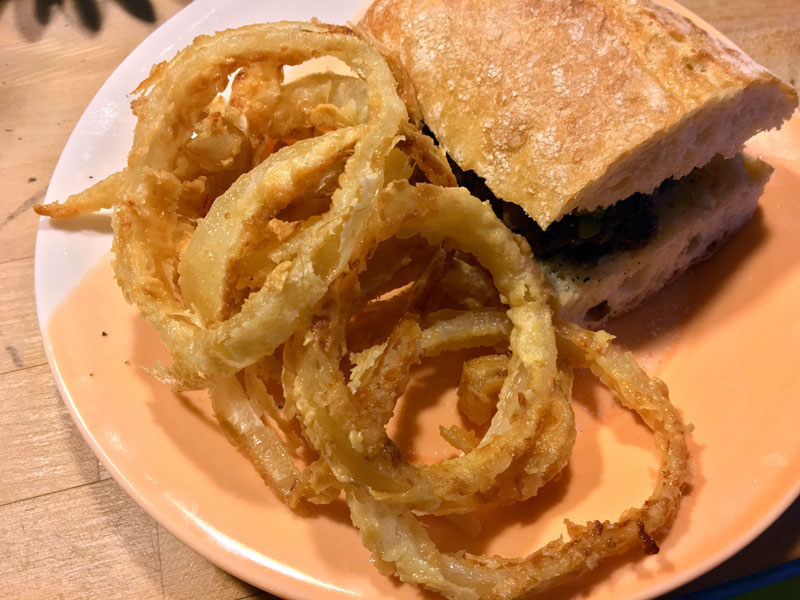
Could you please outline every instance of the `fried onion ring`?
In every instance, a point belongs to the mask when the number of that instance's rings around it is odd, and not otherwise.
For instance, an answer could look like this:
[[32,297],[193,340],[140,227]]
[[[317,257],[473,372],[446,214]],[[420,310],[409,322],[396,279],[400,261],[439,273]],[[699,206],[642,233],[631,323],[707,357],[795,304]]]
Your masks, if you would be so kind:
[[[548,293],[528,247],[507,231],[488,206],[477,201],[463,189],[396,184],[381,196],[380,222],[373,227],[384,240],[394,234],[404,237],[419,235],[435,245],[445,242],[463,252],[471,252],[490,272],[501,295],[508,303],[508,319],[513,323],[507,338],[511,356],[494,419],[478,447],[465,455],[433,465],[413,465],[404,461],[381,427],[355,437],[351,433],[364,431],[362,415],[365,407],[350,390],[338,366],[344,353],[344,324],[348,315],[343,308],[351,300],[334,298],[317,314],[307,331],[294,336],[284,349],[284,368],[289,374],[286,395],[292,398],[301,415],[306,436],[322,454],[341,483],[362,482],[377,499],[406,504],[420,511],[437,514],[466,512],[495,499],[506,501],[528,498],[565,465],[575,436],[571,408],[558,372]],[[553,461],[530,461],[527,453],[551,411],[559,412],[559,435],[554,435]],[[497,487],[498,476],[514,467],[516,484],[511,500]],[[432,355],[445,348],[441,336],[429,335],[428,352]],[[472,327],[460,343],[474,337],[479,345],[485,342],[479,327]],[[463,227],[466,221],[474,230]]]
[[[360,530],[363,541],[373,554],[373,560],[383,572],[392,573],[402,580],[434,590],[451,599],[512,599],[544,591],[559,582],[593,568],[600,560],[629,550],[657,533],[670,523],[678,508],[687,476],[688,451],[685,439],[686,428],[668,399],[664,383],[649,378],[628,354],[624,354],[612,347],[608,334],[585,331],[574,325],[559,322],[557,326],[560,349],[575,366],[588,366],[602,381],[616,392],[624,405],[636,412],[653,431],[657,448],[662,457],[654,492],[640,507],[625,510],[616,522],[590,522],[583,526],[567,522],[569,539],[558,538],[524,558],[506,558],[440,552],[422,525],[408,508],[396,503],[377,501],[362,482],[352,482],[345,487],[354,525]],[[405,540],[400,546],[397,539]]]
[[[379,54],[366,43],[340,28],[306,23],[279,23],[251,26],[200,37],[168,63],[158,64],[138,90],[143,94],[134,104],[138,120],[124,184],[115,212],[114,264],[117,277],[128,299],[136,304],[150,323],[156,327],[175,361],[172,373],[188,387],[205,387],[207,377],[231,374],[272,352],[307,318],[332,281],[363,254],[359,245],[376,196],[383,186],[385,163],[407,114],[395,90],[395,79]],[[191,247],[197,221],[205,216],[200,232],[222,229],[224,219],[235,221],[226,209],[204,213],[211,174],[186,180],[184,145],[231,74],[239,68],[261,63],[291,66],[322,54],[340,58],[364,81],[367,113],[366,124],[351,131],[354,139],[329,211],[292,235],[295,243],[283,243],[270,259],[274,262],[259,291],[246,298],[237,313],[229,315],[222,309],[229,303],[223,294],[230,286],[230,278],[201,279],[224,287],[200,293],[192,282],[212,260],[221,268],[236,260],[236,255],[209,258],[203,251],[183,253],[184,247]],[[297,173],[296,152],[278,153],[274,156],[274,169]],[[238,198],[247,182],[237,181],[228,193]],[[244,242],[231,246],[229,254],[241,254]],[[331,150],[331,154],[341,153],[341,147]],[[184,300],[183,282],[189,301]]]

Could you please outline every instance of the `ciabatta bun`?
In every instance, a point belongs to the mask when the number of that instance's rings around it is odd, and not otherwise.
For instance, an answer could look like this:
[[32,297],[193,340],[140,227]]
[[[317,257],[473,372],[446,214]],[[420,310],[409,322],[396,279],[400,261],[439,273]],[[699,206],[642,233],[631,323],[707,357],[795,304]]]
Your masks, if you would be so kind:
[[652,0],[492,0],[377,0],[359,23],[406,69],[414,85],[424,121],[460,168],[477,172],[497,197],[520,206],[543,228],[576,208],[590,210],[614,203],[637,192],[650,193],[665,179],[682,177],[718,154],[731,158],[754,133],[777,126],[790,117],[797,102],[796,92],[733,46],[712,36],[685,18]]
[[640,249],[607,253],[594,262],[578,263],[556,258],[540,260],[541,265],[556,299],[561,317],[591,328],[602,328],[609,319],[632,309],[696,263],[708,257],[732,234],[749,221],[772,171],[771,167],[762,161],[742,153],[731,159],[717,157],[704,167],[696,170],[657,194],[656,210],[660,225],[657,234],[647,245]]
[[[737,155],[747,139],[790,118],[797,104],[797,93],[730,43],[711,34],[686,18],[651,0],[376,0],[358,26],[380,46],[413,89],[407,90],[424,122],[462,171],[472,171],[485,182],[500,213],[509,202],[518,206],[543,230],[566,215],[608,207],[637,193],[651,194],[659,224],[657,234],[642,248],[611,252],[587,262],[533,251],[541,259],[564,316],[585,325],[601,327],[608,318],[632,308],[696,262],[704,258],[750,218],[771,169],[759,161]],[[654,192],[666,179],[682,179],[666,193]]]

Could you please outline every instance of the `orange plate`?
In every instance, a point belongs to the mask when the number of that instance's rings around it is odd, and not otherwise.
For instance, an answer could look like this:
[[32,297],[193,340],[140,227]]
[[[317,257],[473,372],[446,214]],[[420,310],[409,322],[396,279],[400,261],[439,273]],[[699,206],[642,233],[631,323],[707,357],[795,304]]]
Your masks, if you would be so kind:
[[[793,369],[800,352],[800,263],[796,249],[800,210],[794,196],[800,185],[800,114],[780,132],[760,135],[748,148],[776,167],[754,219],[710,260],[697,266],[636,312],[612,323],[610,328],[650,371],[669,383],[672,400],[695,429],[690,442],[696,478],[675,525],[655,557],[628,555],[597,570],[581,582],[593,599],[647,597],[674,587],[714,566],[756,536],[796,497],[800,478],[800,438],[798,434],[800,384]],[[105,465],[146,510],[182,540],[220,566],[254,584],[291,598],[415,598],[420,592],[376,573],[342,502],[301,519],[276,501],[250,466],[222,437],[203,394],[174,394],[140,370],[167,356],[154,331],[123,301],[106,260],[92,270],[54,314],[46,333],[55,367],[76,420]],[[563,531],[562,520],[612,519],[626,507],[640,504],[652,488],[657,463],[648,430],[630,413],[621,408],[588,377],[578,377],[575,407],[580,433],[566,475],[529,502],[482,516],[485,533],[473,539],[451,525],[437,523],[433,531],[444,546],[509,555],[525,554]],[[422,461],[440,460],[447,450],[435,441],[438,423],[450,425],[452,398],[443,385],[453,361],[439,361],[418,371],[410,400],[397,412],[405,433],[394,436]],[[407,432],[416,428],[423,439],[411,442]]]
[[[648,370],[668,382],[674,404],[695,428],[691,441],[695,481],[658,556],[645,557],[635,552],[604,564],[578,584],[547,597],[567,596],[579,590],[592,599],[646,598],[662,593],[704,572],[738,550],[771,523],[797,496],[800,486],[799,385],[794,368],[800,352],[800,260],[796,238],[800,228],[800,207],[795,199],[800,183],[800,113],[779,132],[759,135],[748,147],[776,168],[753,220],[711,259],[695,268],[634,313],[608,327]],[[250,465],[223,439],[204,393],[175,394],[146,375],[141,368],[167,356],[156,335],[120,297],[107,258],[89,272],[55,311],[44,334],[51,364],[67,404],[89,444],[123,487],[156,519],[180,539],[230,573],[287,598],[422,598],[426,594],[375,571],[342,502],[300,518],[276,501]],[[626,507],[640,504],[652,490],[657,463],[648,429],[587,377],[578,377],[575,407],[579,433],[571,462],[562,480],[548,485],[537,498],[512,508],[482,514],[483,534],[472,538],[451,522],[433,521],[430,529],[444,548],[514,555],[525,554],[564,531],[562,520],[614,519]],[[451,424],[453,360],[442,360],[417,371],[414,386],[392,424],[395,438],[421,461],[440,460],[448,451],[437,436],[437,424]]]

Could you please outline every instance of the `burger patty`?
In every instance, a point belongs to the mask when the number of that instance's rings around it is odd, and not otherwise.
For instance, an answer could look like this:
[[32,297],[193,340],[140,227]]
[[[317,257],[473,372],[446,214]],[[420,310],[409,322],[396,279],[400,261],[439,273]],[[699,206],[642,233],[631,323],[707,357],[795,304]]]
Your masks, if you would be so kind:
[[591,212],[573,213],[565,216],[544,230],[517,205],[500,200],[490,190],[483,179],[472,171],[464,171],[448,156],[450,164],[459,185],[468,189],[476,197],[490,202],[495,212],[511,230],[524,236],[529,243],[535,256],[546,259],[558,253],[562,258],[579,263],[592,262],[610,252],[638,249],[646,245],[657,234],[658,226],[654,195],[672,184],[672,180],[666,180],[654,194],[635,194],[609,207],[597,209]]
[[[511,230],[524,236],[528,241],[535,256],[546,259],[559,253],[560,258],[579,263],[593,262],[605,254],[617,251],[638,249],[646,245],[658,232],[658,218],[655,212],[655,195],[674,184],[673,180],[667,180],[652,194],[635,194],[609,207],[597,209],[590,212],[568,214],[544,230],[517,205],[498,199],[488,187],[483,179],[474,172],[462,170],[448,154],[448,161],[459,185],[466,188],[479,199],[490,202],[495,212]],[[422,130],[438,144],[435,136],[426,125]]]

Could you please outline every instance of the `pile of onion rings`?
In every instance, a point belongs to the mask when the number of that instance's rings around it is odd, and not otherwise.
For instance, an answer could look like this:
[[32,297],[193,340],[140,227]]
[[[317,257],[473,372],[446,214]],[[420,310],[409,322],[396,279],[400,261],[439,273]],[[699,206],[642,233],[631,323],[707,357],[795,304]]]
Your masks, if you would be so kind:
[[[672,521],[688,478],[686,431],[661,382],[647,376],[629,355],[614,349],[609,335],[554,320],[548,289],[526,242],[506,229],[488,206],[456,186],[443,152],[417,129],[416,112],[400,99],[410,97],[378,50],[344,26],[285,22],[250,26],[200,37],[170,61],[156,65],[131,104],[138,120],[126,168],[63,203],[36,207],[38,213],[59,219],[113,207],[114,271],[125,295],[158,331],[174,361],[170,367],[158,366],[153,373],[178,389],[208,389],[221,427],[281,500],[294,509],[344,498],[378,569],[451,598],[515,598],[541,591],[594,567],[602,559],[642,544],[647,552],[658,551],[653,538]],[[417,517],[463,514],[488,505],[505,505],[531,498],[568,463],[576,433],[570,402],[573,368],[589,369],[652,429],[662,460],[654,492],[640,508],[627,509],[616,522],[568,523],[569,540],[559,539],[525,557],[511,559],[440,552]],[[425,358],[467,347],[486,351],[464,363],[458,391],[459,407],[472,427],[441,428],[442,437],[461,453],[455,458],[424,465],[409,462],[385,430],[413,369]],[[288,81],[285,69],[321,57],[334,57],[345,72],[317,72]]]

